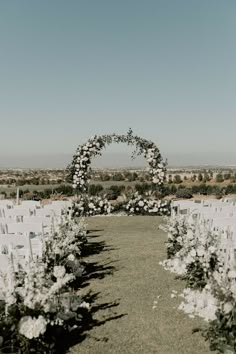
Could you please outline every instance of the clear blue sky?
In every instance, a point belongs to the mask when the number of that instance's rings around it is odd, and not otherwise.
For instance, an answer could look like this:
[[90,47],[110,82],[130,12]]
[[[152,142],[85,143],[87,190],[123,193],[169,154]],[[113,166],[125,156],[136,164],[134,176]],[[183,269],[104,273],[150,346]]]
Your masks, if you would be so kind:
[[130,126],[138,135],[155,141],[165,154],[201,153],[235,152],[236,163],[236,29],[236,0],[230,0],[76,0],[0,0],[0,156],[11,155],[73,153],[78,145],[88,139],[91,135],[116,132],[125,133]]

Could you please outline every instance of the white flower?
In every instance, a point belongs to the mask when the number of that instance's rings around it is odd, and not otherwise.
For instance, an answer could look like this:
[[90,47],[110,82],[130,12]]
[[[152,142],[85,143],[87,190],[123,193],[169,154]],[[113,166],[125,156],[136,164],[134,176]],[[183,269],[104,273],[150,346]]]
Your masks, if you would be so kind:
[[159,179],[155,177],[153,179],[153,183],[155,183],[155,184],[159,182]]
[[64,266],[54,266],[54,268],[53,275],[57,278],[63,278],[66,272],[66,270]]
[[75,256],[73,254],[69,254],[67,258],[68,260],[73,262],[75,260]]
[[19,323],[19,333],[23,335],[29,339],[38,338],[40,335],[45,333],[46,331],[47,323],[46,319],[42,316],[40,315],[37,319],[30,316],[26,316],[22,317]]
[[231,286],[231,291],[234,295],[235,297],[236,295],[236,283],[232,283]]
[[138,203],[139,206],[142,207],[144,206],[144,203],[141,199]]
[[90,304],[86,302],[82,302],[80,305],[81,308],[86,308],[88,311],[90,308]]
[[232,270],[228,272],[228,277],[231,278],[236,278],[236,271],[234,270]]
[[89,203],[88,206],[90,209],[94,209],[95,207],[96,206],[92,203]]
[[232,311],[233,307],[233,304],[229,302],[226,302],[223,306],[223,310],[225,314],[227,314]]
[[210,246],[208,250],[209,250],[210,253],[214,253],[216,250],[216,249],[214,246]]
[[205,253],[205,252],[204,248],[201,248],[197,249],[197,254],[199,257],[203,257]]

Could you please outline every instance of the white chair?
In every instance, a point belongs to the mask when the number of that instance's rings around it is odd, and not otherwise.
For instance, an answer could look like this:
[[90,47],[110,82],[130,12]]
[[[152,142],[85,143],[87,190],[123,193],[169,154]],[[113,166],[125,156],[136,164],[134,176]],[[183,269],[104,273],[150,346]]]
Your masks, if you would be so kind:
[[15,223],[7,224],[7,227],[8,233],[13,234],[23,233],[27,232],[32,233],[36,233],[43,234],[43,224],[41,223],[27,223],[21,222],[23,223]]
[[28,224],[32,223],[43,224],[43,226],[51,226],[52,222],[53,222],[53,218],[49,217],[43,217],[33,216],[31,217],[24,217],[23,220],[24,223],[28,223]]
[[26,201],[22,201],[20,205],[21,206],[23,207],[21,208],[33,209],[40,208],[41,206],[41,205],[40,201],[28,200],[24,200]]

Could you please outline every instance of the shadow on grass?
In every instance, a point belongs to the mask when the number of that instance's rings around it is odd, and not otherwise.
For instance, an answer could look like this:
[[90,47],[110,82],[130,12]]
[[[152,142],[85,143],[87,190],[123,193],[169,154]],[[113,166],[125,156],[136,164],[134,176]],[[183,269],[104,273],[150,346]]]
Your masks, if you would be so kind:
[[[80,308],[79,311],[77,327],[73,326],[71,332],[58,335],[57,346],[57,353],[62,354],[66,353],[70,347],[77,345],[83,341],[88,336],[90,336],[89,331],[94,328],[101,326],[110,321],[117,320],[127,315],[127,313],[119,313],[118,306],[119,308],[119,299],[109,302],[101,302],[97,300],[102,298],[103,293],[94,293],[90,290],[87,295],[83,296],[83,300],[91,305],[91,309],[89,311],[85,308]],[[84,275],[76,282],[74,290],[78,290],[87,286],[95,279],[103,279],[107,276],[113,275],[117,269],[115,266],[116,261],[112,261],[107,257],[101,262],[94,262],[89,260],[89,256],[95,255],[112,250],[114,249],[103,241],[93,241],[93,237],[98,237],[101,235],[94,235],[95,232],[100,232],[104,230],[88,230],[88,241],[84,246],[82,254],[84,258],[88,258],[84,264],[85,270]],[[106,342],[110,339],[106,337],[98,338],[92,337],[96,341],[104,341]],[[95,319],[95,315],[100,311],[105,315],[99,316],[102,320]],[[109,315],[105,314],[109,308]]]
[[[92,306],[90,311],[84,310],[81,314],[81,319],[78,323],[78,327],[73,329],[70,333],[60,334],[58,337],[57,346],[57,350],[56,348],[58,354],[64,354],[72,347],[82,342],[88,336],[92,337],[96,341],[100,341],[106,342],[110,339],[106,336],[99,338],[90,336],[89,332],[92,328],[101,326],[110,321],[113,321],[121,318],[127,315],[127,313],[123,314],[120,314],[115,311],[110,315],[106,317],[101,320],[94,319],[94,314],[99,311],[103,311],[109,309],[114,309],[118,307],[119,303],[118,301],[110,302],[110,303],[106,302],[96,305],[96,304]],[[95,303],[98,298],[100,294],[96,293],[89,292],[84,300],[89,303]]]
[[87,234],[98,232],[102,232],[105,230],[103,229],[89,229],[91,230],[87,230]]
[[87,245],[86,243],[82,252],[82,256],[85,257],[87,257],[91,255],[99,254],[102,252],[107,252],[113,250],[115,250],[116,249],[108,245],[106,245],[105,241],[96,241],[90,242],[88,241]]

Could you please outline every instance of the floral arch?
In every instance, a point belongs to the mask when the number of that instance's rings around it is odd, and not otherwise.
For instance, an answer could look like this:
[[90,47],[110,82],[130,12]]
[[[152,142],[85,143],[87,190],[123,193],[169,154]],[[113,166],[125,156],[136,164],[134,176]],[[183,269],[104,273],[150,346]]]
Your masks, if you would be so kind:
[[126,135],[118,135],[114,134],[97,136],[97,135],[92,137],[84,144],[78,147],[72,161],[71,165],[69,166],[70,174],[73,183],[73,187],[76,191],[86,193],[88,188],[91,159],[97,155],[101,155],[102,150],[108,145],[115,143],[124,143],[135,146],[135,150],[132,155],[133,159],[137,155],[143,154],[149,165],[149,172],[152,178],[152,182],[158,186],[162,186],[166,175],[166,163],[163,162],[163,159],[157,146],[151,141],[138,137],[140,136],[133,135],[133,132],[130,128]]

